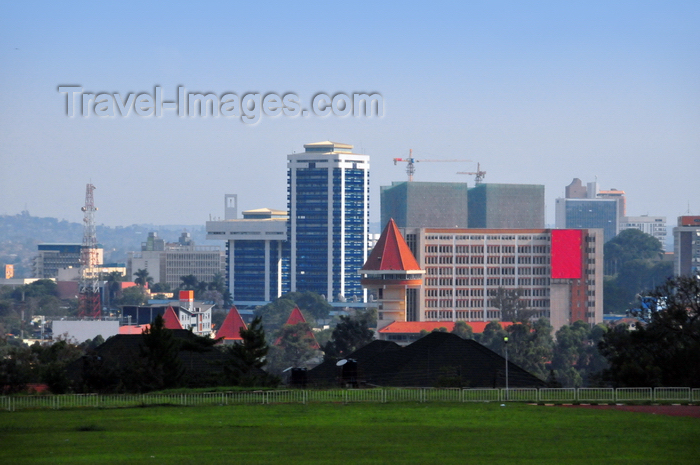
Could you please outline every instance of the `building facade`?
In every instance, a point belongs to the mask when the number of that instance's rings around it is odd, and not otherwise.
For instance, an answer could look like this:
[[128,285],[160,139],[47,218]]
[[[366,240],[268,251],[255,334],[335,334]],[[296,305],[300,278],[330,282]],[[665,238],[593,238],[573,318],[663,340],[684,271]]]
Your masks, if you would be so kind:
[[619,199],[600,199],[596,198],[584,199],[576,199],[558,198],[555,202],[555,223],[556,227],[561,229],[572,228],[582,229],[593,228],[602,229],[604,232],[604,243],[615,237],[619,232]]
[[[74,243],[47,243],[38,245],[38,254],[33,261],[33,278],[45,279],[57,278],[59,270],[69,268],[81,269],[81,256],[82,244]],[[100,265],[103,261],[103,248],[98,248],[94,258],[97,261],[92,265]]]
[[288,155],[288,223],[289,291],[311,291],[325,296],[328,302],[365,301],[366,294],[361,285],[358,271],[363,265],[368,255],[369,229],[369,156],[352,152],[352,145],[327,141],[304,145],[305,152]]
[[501,319],[501,312],[494,305],[494,298],[499,288],[521,290],[521,298],[537,317],[547,317],[555,329],[579,320],[594,324],[603,322],[603,231],[597,229],[563,230],[541,229],[511,229],[404,228],[403,236],[421,268],[426,272],[423,285],[418,292],[419,310],[415,316],[407,315],[407,321],[484,321]]
[[227,195],[225,199],[226,203],[226,215],[224,220],[209,221],[206,223],[207,239],[226,241],[226,273],[228,288],[236,305],[243,306],[263,305],[282,295],[283,289],[283,282],[288,281],[288,271],[283,269],[283,253],[286,248],[287,234],[287,212],[266,208],[244,211],[242,219],[236,218],[236,213],[231,205],[235,195]]
[[674,240],[674,276],[691,276],[700,277],[700,216],[680,216],[677,225],[673,230]]
[[149,240],[142,244],[142,250],[138,252],[129,252],[127,263],[127,280],[133,280],[135,272],[140,269],[147,270],[154,283],[161,283],[169,285],[171,289],[178,289],[182,282],[180,278],[184,276],[193,275],[198,281],[211,282],[216,274],[223,274],[225,270],[226,260],[221,248],[217,246],[196,246],[187,233],[183,233],[177,243],[163,243],[163,250],[159,250],[160,245],[155,246],[155,250],[148,250],[153,245],[158,243],[157,236],[149,233]]

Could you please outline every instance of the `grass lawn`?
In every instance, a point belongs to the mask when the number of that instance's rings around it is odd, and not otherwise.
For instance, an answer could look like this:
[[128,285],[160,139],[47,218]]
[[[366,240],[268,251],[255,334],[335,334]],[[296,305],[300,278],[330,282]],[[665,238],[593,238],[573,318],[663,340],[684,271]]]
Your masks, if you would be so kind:
[[126,409],[0,412],[0,463],[141,464],[195,464],[378,463],[406,464],[483,463],[531,464],[697,463],[700,455],[700,423],[698,419],[616,411],[509,404],[502,408],[499,403],[473,404],[353,404],[265,405],[210,407],[158,407]]

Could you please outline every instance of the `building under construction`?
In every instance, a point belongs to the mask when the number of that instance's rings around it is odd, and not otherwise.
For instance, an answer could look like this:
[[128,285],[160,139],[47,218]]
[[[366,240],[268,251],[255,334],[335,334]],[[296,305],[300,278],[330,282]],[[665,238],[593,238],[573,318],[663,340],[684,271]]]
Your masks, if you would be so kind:
[[544,185],[516,184],[492,184],[484,183],[470,189],[466,183],[428,182],[395,182],[390,186],[381,186],[381,223],[385,226],[392,217],[399,227],[504,228],[543,228],[545,223],[544,192]]

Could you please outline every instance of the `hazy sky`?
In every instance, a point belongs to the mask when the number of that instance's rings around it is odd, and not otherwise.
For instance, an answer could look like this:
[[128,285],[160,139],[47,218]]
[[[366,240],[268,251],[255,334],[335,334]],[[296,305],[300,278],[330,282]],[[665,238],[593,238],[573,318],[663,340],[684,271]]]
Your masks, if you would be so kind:
[[[214,2],[150,4],[146,2],[1,2],[0,20],[0,214],[15,214],[27,208],[31,214],[81,221],[86,182],[95,184],[96,221],[107,225],[154,224],[203,224],[211,215],[223,216],[223,194],[238,193],[240,208],[286,208],[286,154],[303,151],[303,144],[327,139],[348,143],[371,157],[371,221],[379,221],[379,186],[405,180],[404,165],[393,166],[392,157],[406,157],[410,148],[418,159],[471,159],[474,163],[418,163],[417,181],[465,181],[472,185],[473,178],[455,173],[474,170],[480,161],[488,182],[545,184],[548,224],[554,224],[554,200],[575,177],[627,192],[628,214],[667,215],[669,224],[686,211],[700,215],[700,1],[681,1],[454,2]],[[222,94],[296,93],[305,109],[316,93],[379,92],[384,98],[383,118],[263,116],[255,126],[227,117],[178,117],[175,111],[164,111],[162,116],[67,117],[65,95],[58,92],[59,85],[77,85],[92,93],[151,93],[161,85],[165,100],[174,100],[181,85],[191,92]]]

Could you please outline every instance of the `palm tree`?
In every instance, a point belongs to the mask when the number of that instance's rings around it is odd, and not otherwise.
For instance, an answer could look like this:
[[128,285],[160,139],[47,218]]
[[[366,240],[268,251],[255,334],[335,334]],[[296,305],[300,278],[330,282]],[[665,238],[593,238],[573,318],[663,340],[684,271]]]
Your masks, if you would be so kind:
[[124,279],[124,275],[118,271],[114,271],[109,273],[106,277],[108,296],[108,300],[110,305],[118,295],[120,288],[120,284]]
[[149,274],[148,270],[144,269],[139,269],[134,273],[133,273],[136,279],[134,279],[134,283],[142,287],[146,287],[153,283],[153,278]]
[[180,279],[181,281],[180,288],[184,290],[194,290],[197,288],[198,284],[198,279],[193,275],[192,274],[185,276],[181,276]]

